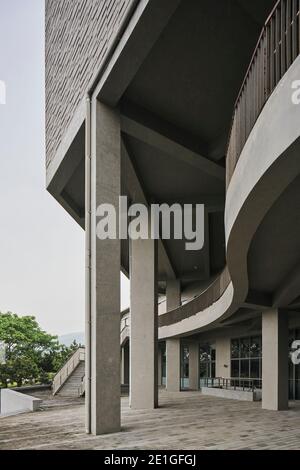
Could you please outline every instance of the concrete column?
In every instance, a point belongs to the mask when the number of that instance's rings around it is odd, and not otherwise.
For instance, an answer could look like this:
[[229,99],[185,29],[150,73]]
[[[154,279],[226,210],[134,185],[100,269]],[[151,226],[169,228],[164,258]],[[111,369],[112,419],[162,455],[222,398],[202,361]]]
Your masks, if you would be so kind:
[[262,312],[262,408],[270,410],[284,410],[288,409],[288,317],[287,313],[277,309]]
[[176,391],[180,391],[180,339],[167,339],[166,342],[166,389],[173,392]]
[[231,342],[230,338],[217,338],[216,341],[216,377],[229,378],[231,377]]
[[199,344],[195,342],[191,342],[193,343],[189,343],[189,388],[192,390],[198,390],[199,388]]
[[120,244],[119,240],[100,240],[96,234],[98,220],[96,212],[100,204],[109,203],[114,206],[118,218],[118,213],[120,189],[120,157],[121,153],[120,136],[120,121],[119,112],[106,106],[95,100],[92,106],[91,134],[92,138],[91,179],[91,348],[90,352],[91,368],[91,395],[90,406],[91,432],[95,435],[120,431]]
[[[168,339],[166,342],[166,389],[169,391],[180,391],[180,339]],[[179,280],[175,279],[176,280],[168,280],[166,288],[166,295],[167,311],[173,310],[181,305],[181,288]]]
[[162,350],[159,344],[158,351],[158,386],[161,386],[162,384]]
[[121,349],[121,383],[127,385],[129,384],[129,346],[128,341]]
[[158,307],[157,284],[157,241],[149,239],[147,240],[131,240],[130,265],[130,290],[131,300],[130,304],[131,326],[130,349],[130,406],[134,409],[152,409],[158,407]]
[[173,310],[180,306],[181,304],[181,291],[180,280],[175,279],[177,280],[168,280],[167,283],[166,293],[167,311]]

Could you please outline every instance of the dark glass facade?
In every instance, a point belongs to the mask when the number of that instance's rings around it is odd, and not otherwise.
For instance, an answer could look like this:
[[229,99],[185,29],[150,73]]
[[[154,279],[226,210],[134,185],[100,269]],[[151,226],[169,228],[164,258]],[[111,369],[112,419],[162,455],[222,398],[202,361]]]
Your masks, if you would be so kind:
[[181,366],[181,373],[180,386],[181,390],[188,389],[189,387],[189,347],[190,346],[182,344],[184,345],[181,345],[181,362],[180,360]]
[[249,337],[241,338],[231,340],[231,377],[237,379],[236,384],[238,386],[242,386],[247,385],[247,382],[252,383],[257,388],[261,388],[262,366],[262,341],[261,336],[253,336]]
[[207,343],[205,344],[200,344],[199,349],[199,386],[201,387],[207,385],[207,379],[216,378],[216,350],[214,345]]
[[158,385],[165,386],[166,386],[166,344],[164,341],[162,344],[161,342],[159,346],[161,350],[161,383]]
[[[300,329],[295,329],[290,331],[289,336],[289,399],[294,400],[300,400],[300,364],[294,363],[293,358],[293,353],[295,352],[295,348],[293,348],[293,342],[300,339]],[[297,354],[297,358],[299,358],[299,354]]]

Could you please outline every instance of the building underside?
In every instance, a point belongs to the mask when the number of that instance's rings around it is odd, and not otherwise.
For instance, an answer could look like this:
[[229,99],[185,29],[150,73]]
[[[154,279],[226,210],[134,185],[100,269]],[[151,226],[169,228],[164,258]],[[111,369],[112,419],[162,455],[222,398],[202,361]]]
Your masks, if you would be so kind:
[[[298,0],[225,0],[219,3],[208,0],[174,0],[106,1],[97,6],[92,2],[76,2],[75,11],[69,2],[46,1],[47,189],[86,232],[86,431],[96,434],[118,431],[120,427],[120,380],[130,384],[130,406],[134,409],[150,409],[158,406],[158,386],[165,386],[169,390],[212,388],[218,383],[230,391],[261,391],[263,409],[287,409],[289,399],[300,399],[300,366],[290,360],[289,349],[293,341],[300,338],[300,185],[299,127],[300,107],[293,99],[294,85],[300,75],[300,20]],[[96,235],[97,207],[107,202],[118,208],[119,196],[127,196],[131,203],[156,204],[205,204],[204,247],[198,251],[186,251],[185,240],[99,240]],[[126,312],[125,328],[121,328],[121,362],[120,357],[120,269],[130,278],[130,313]]]

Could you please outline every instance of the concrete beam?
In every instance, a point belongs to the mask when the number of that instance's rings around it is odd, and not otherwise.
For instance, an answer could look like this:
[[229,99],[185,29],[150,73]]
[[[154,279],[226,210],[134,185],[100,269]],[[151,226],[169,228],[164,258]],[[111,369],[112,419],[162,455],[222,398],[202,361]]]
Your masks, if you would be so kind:
[[[148,206],[148,202],[145,195],[141,182],[139,180],[133,165],[125,143],[122,138],[122,178],[124,187],[123,189],[130,198],[132,203],[140,203]],[[165,272],[165,278],[175,279],[175,272],[162,240],[158,240],[158,254],[159,272]]]
[[215,178],[224,182],[225,180],[225,169],[216,163],[180,144],[170,138],[133,118],[122,115],[121,122],[122,131],[127,134],[155,148],[156,148],[178,160]]
[[[194,206],[197,204],[201,204],[205,206],[205,209],[208,213],[223,212],[225,208],[225,194],[212,195],[208,194],[199,194],[192,200],[188,198],[179,198],[175,200],[173,199],[165,199],[156,203],[162,204],[165,203],[171,206],[171,205],[175,204],[179,204],[183,207],[186,204],[191,204]],[[195,211],[195,208],[192,210]]]

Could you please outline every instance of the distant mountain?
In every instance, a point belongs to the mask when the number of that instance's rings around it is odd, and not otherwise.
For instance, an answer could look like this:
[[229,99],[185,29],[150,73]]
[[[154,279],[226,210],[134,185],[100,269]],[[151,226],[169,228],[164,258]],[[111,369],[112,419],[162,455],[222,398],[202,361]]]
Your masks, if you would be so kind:
[[59,342],[64,345],[69,346],[72,344],[75,339],[77,343],[83,345],[85,344],[84,336],[84,332],[78,332],[76,333],[72,333],[64,335],[58,337]]

